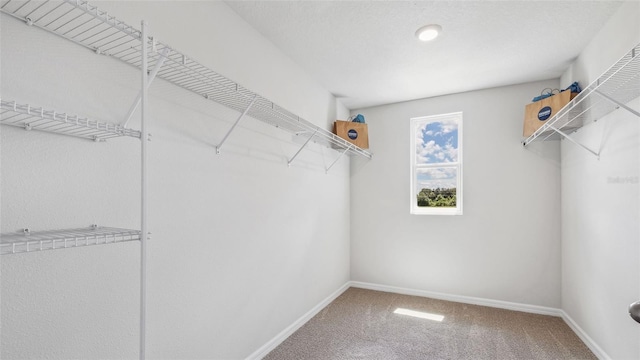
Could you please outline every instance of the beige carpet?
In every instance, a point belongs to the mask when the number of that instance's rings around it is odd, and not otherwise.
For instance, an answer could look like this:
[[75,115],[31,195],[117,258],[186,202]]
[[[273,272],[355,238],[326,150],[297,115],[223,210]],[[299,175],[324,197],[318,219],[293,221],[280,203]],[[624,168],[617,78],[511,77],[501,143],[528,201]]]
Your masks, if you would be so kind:
[[[408,359],[597,359],[592,353],[560,318],[431,299],[354,288],[350,288],[265,357],[270,360],[296,359],[378,359],[383,360]],[[438,321],[393,313],[397,308],[444,316],[443,321]]]

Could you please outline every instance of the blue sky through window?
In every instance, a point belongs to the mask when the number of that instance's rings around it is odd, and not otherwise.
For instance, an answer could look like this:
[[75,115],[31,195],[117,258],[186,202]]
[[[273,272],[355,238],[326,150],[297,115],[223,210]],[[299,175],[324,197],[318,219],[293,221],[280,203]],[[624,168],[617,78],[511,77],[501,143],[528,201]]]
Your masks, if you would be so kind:
[[447,163],[458,161],[458,123],[456,119],[450,119],[439,121],[420,123],[416,132],[416,164],[422,164]]

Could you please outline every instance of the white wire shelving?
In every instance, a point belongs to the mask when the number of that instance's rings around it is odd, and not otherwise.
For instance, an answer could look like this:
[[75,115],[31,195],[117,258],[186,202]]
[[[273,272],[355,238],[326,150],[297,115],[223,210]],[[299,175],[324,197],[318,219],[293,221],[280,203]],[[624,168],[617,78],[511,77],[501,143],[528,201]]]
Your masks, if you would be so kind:
[[[309,140],[303,146],[311,141],[339,151],[343,154],[360,156],[370,159],[373,155],[366,150],[360,148],[330,132],[292,113],[269,100],[214,71],[173,48],[150,37],[147,42],[151,45],[151,51],[149,55],[150,83],[156,76],[175,85],[208,99],[235,110],[243,114],[217,147],[218,152],[229,134],[245,114]],[[54,33],[98,53],[113,57],[140,69],[142,62],[140,49],[142,38],[141,32],[92,5],[80,0],[48,1],[28,1],[2,0],[0,10],[4,13],[17,18],[32,26],[38,27]],[[125,125],[138,104],[134,103],[128,116],[123,123]]]
[[71,136],[89,139],[96,141],[105,141],[111,138],[125,136],[140,138],[140,131],[130,129],[126,128],[119,124],[108,123],[81,117],[77,115],[71,115],[53,110],[48,110],[41,107],[35,107],[28,104],[19,104],[14,101],[10,101],[0,100],[0,124],[14,126],[23,128],[27,130],[37,130],[56,133]]
[[[304,145],[287,161],[290,165],[309,142],[314,142],[339,151],[339,155],[326,170],[327,171],[345,154],[370,159],[373,154],[290,112],[269,100],[212,70],[173,48],[147,35],[144,21],[140,31],[82,0],[0,0],[0,12],[23,21],[29,26],[40,28],[100,54],[111,57],[140,69],[142,75],[141,90],[127,114],[118,125],[100,126],[89,120],[77,118],[74,127],[64,131],[76,135],[81,134],[88,138],[100,140],[115,136],[133,136],[141,139],[141,230],[133,230],[106,228],[79,229],[17,234],[1,234],[2,254],[9,254],[138,240],[141,244],[140,301],[140,359],[146,359],[146,243],[148,231],[146,190],[147,174],[146,165],[148,136],[145,118],[148,88],[153,80],[157,77],[200,96],[240,112],[240,116],[215,149],[219,153],[225,141],[245,115],[275,126],[303,138]],[[9,125],[42,130],[57,130],[68,129],[68,115],[62,123],[62,114],[11,102],[2,102],[2,115]],[[126,125],[141,105],[141,131],[128,130]],[[101,133],[87,131],[93,126]],[[105,229],[106,233],[95,233],[100,229]]]
[[87,246],[119,243],[140,240],[141,231],[135,230],[106,227],[91,226],[86,228],[31,232],[27,228],[18,233],[8,233],[0,235],[0,255],[16,254],[49,250],[64,249]]
[[523,141],[524,147],[535,141],[542,140],[556,139],[560,136],[583,148],[599,158],[600,151],[589,148],[573,138],[570,133],[588,124],[596,121],[617,109],[622,108],[639,117],[640,113],[627,105],[630,101],[640,97],[640,45],[639,43],[586,88],[534,133]]

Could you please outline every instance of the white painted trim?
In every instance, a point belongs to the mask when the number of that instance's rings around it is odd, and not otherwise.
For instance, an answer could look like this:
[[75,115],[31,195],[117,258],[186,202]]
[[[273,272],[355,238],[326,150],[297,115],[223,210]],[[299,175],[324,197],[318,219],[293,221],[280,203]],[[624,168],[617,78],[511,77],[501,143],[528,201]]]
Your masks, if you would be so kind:
[[327,306],[351,286],[351,282],[347,282],[337,290],[322,301],[273,338],[253,353],[246,358],[246,360],[258,360],[263,358],[301,327],[313,317]]
[[564,310],[560,310],[562,318],[567,324],[594,354],[601,360],[611,360],[607,353],[600,347],[597,344]]
[[511,310],[537,314],[562,317],[562,310],[554,308],[495,300],[480,298],[465,296],[447,294],[435,292],[397,287],[384,285],[352,281],[351,286],[353,287],[388,292],[409,295],[425,297],[442,300],[478,305]]

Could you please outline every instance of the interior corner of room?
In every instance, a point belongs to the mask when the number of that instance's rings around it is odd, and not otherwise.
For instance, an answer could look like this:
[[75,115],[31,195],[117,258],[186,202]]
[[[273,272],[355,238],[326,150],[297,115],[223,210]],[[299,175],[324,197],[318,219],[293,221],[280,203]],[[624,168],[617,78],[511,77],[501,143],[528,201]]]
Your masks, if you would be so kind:
[[[532,335],[530,345],[565,328],[589,351],[577,352],[556,343],[549,345],[569,360],[586,353],[600,359],[640,359],[640,304],[640,262],[640,1],[413,2],[269,1],[152,1],[0,0],[0,359],[269,359],[338,357],[345,358],[495,358],[525,356],[509,339],[526,341],[527,330],[509,320],[541,324],[544,335]],[[481,329],[480,319],[491,329],[507,326],[497,343],[441,343],[437,353],[395,348],[383,337],[413,325],[417,341],[461,332]],[[542,92],[563,90],[578,81],[583,90],[523,137],[524,108]],[[413,159],[424,159],[423,173],[446,168],[455,173],[454,206],[440,195],[440,205],[416,210],[422,195],[426,204],[436,204],[435,192],[420,193]],[[459,114],[455,138],[422,138],[417,152],[412,119],[424,119],[419,131],[426,135],[430,118]],[[322,341],[322,319],[352,324],[334,332],[357,345],[347,353],[322,352],[333,340]],[[442,149],[453,143],[458,156],[429,164],[428,145]],[[367,321],[372,309],[384,309],[373,335],[354,321]],[[434,176],[428,180],[444,194],[446,186]],[[422,30],[433,30],[437,38],[426,41]]]

